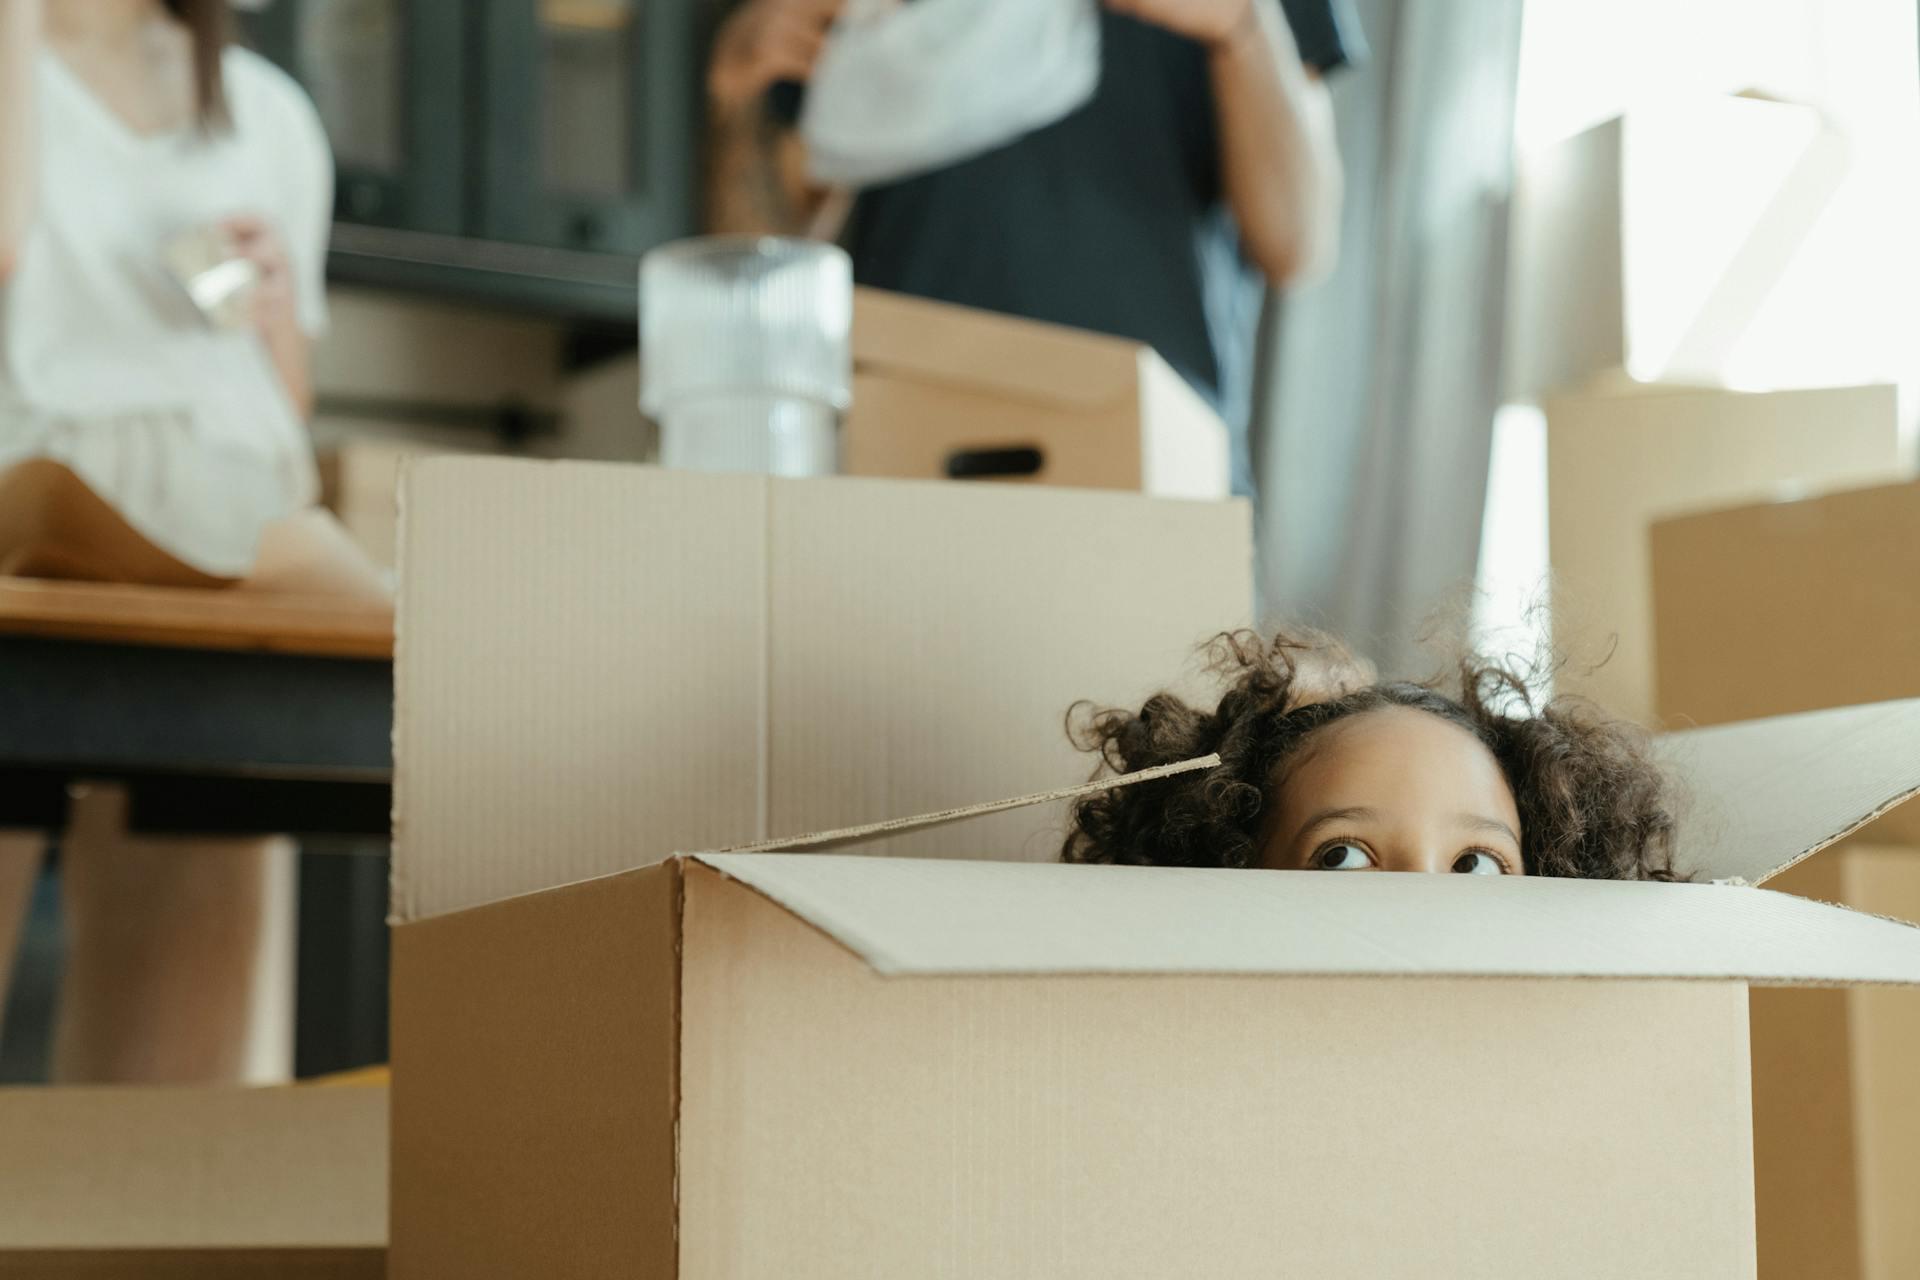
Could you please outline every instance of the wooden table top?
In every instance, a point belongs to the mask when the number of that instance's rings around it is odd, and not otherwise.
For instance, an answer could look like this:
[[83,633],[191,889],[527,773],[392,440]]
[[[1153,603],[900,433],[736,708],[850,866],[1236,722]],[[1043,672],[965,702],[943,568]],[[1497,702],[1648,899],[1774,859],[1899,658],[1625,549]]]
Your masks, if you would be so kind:
[[190,589],[58,581],[0,576],[0,634],[124,644],[206,649],[260,651],[293,655],[366,659],[391,659],[393,646],[393,616],[391,606],[353,600],[234,589]]

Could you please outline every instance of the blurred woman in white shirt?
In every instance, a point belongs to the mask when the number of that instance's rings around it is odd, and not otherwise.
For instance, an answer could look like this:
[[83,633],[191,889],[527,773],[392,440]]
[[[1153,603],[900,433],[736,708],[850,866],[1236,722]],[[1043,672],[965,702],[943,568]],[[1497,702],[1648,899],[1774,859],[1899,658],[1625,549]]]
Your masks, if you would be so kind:
[[[304,422],[312,407],[309,347],[326,322],[322,282],[333,172],[322,128],[302,90],[266,61],[229,43],[227,0],[5,0],[0,5],[0,469],[33,456],[62,461],[159,546],[208,573],[243,574],[265,526],[314,502],[317,484]],[[54,1050],[54,1076],[69,1080],[209,1081],[278,1075],[287,1067],[285,1043],[262,1048],[262,1022],[283,1022],[289,993],[275,986],[266,908],[292,872],[284,840],[136,840],[125,835],[119,796],[102,790],[78,798],[61,857],[70,944]],[[211,236],[250,266],[255,282],[236,324],[211,323],[167,265],[169,246],[188,236]],[[0,833],[0,1001],[43,840]]]

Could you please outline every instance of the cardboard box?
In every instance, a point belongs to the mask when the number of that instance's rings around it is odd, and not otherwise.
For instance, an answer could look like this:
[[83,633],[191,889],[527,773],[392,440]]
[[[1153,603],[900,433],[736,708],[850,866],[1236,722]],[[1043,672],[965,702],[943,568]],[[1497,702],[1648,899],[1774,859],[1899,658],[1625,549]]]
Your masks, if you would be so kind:
[[[1754,1213],[1747,1061],[1746,985],[1920,984],[1920,929],[1737,883],[1676,884],[1080,866],[724,852],[691,857],[437,916],[402,915],[396,931],[393,1276],[640,1275],[668,1280],[874,1276],[1221,1277],[1737,1277],[1754,1274]],[[1701,800],[1681,831],[1687,864],[1705,878],[1761,880],[1920,785],[1920,701],[1674,735],[1660,749]],[[1001,853],[947,813],[934,820],[952,852]]]
[[[1760,1278],[1790,1280],[1817,1275],[1826,1280],[1900,1280],[1920,1274],[1920,1218],[1913,1209],[1920,1192],[1920,1091],[1914,1088],[1920,1056],[1920,993],[1904,987],[1755,992],[1751,1009]],[[1920,850],[1848,842],[1792,869],[1772,884],[1783,891],[1906,920],[1920,920]]]
[[385,1274],[388,1094],[384,1088],[162,1089],[116,1088],[0,1088],[0,1276],[192,1278],[375,1280]]
[[[1656,523],[1652,530],[1660,710],[1668,720],[1705,723],[1920,692],[1913,639],[1920,634],[1920,484],[1898,484],[1693,515]],[[1920,997],[1910,991],[1769,992],[1753,1001],[1753,1024],[1761,1276],[1781,1280],[1816,1274],[1841,1280],[1888,1280],[1920,1274],[1920,1220],[1911,1210],[1920,1190],[1920,1100],[1910,1052],[1920,1045]],[[1879,914],[1920,921],[1920,821],[1911,806],[1894,810],[1861,837],[1796,868],[1777,881],[1781,889]]]
[[320,499],[372,559],[383,568],[392,569],[397,565],[397,498],[399,470],[406,460],[445,450],[432,450],[419,445],[367,439],[345,442],[317,452],[316,458],[321,488]]
[[1547,402],[1550,561],[1552,566],[1555,639],[1574,659],[1559,675],[1559,688],[1591,696],[1614,713],[1650,721],[1655,710],[1652,606],[1646,528],[1653,520],[1721,504],[1771,497],[1784,488],[1868,483],[1905,477],[1909,471],[1899,444],[1894,387],[1864,386],[1755,394],[1666,388],[1630,393],[1556,397]]
[[1618,373],[1642,382],[1740,383],[1745,342],[1759,334],[1775,349],[1797,332],[1808,349],[1836,341],[1835,331],[1874,323],[1864,310],[1858,319],[1825,311],[1783,316],[1769,303],[1846,175],[1846,139],[1810,107],[1736,96],[1703,96],[1655,105],[1613,118],[1523,160],[1517,180],[1516,253],[1511,399],[1524,400],[1579,389]]
[[[1247,507],[1062,489],[678,473],[637,466],[444,458],[411,464],[403,492],[405,562],[396,639],[396,839],[409,850],[395,877],[397,913],[411,919],[616,870],[672,853],[939,809],[1030,789],[1033,779],[1084,776],[1092,763],[1069,743],[1063,717],[1077,698],[1133,705],[1190,667],[1197,644],[1251,620],[1252,538]],[[1058,808],[1005,815],[986,824],[994,846],[1036,860],[1058,853]],[[915,834],[886,845],[888,853],[920,853],[938,844]]]
[[856,295],[852,342],[855,367],[852,406],[843,426],[842,468],[847,474],[915,479],[985,479],[1138,491],[1165,497],[1218,499],[1229,493],[1228,430],[1213,409],[1153,349],[1126,339],[862,288]]
[[[1914,640],[1920,636],[1920,484],[1897,483],[1788,501],[1754,503],[1657,521],[1649,532],[1656,645],[1658,711],[1671,724],[1703,724],[1920,695],[1920,666]],[[1920,844],[1920,808],[1892,814],[1872,835],[1882,843]]]

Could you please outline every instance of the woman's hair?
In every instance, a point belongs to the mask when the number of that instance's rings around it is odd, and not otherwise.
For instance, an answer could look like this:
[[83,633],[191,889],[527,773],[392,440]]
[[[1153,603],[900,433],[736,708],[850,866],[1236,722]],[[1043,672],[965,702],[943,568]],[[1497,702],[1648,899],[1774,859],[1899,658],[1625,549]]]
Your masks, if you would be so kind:
[[1245,867],[1259,862],[1261,825],[1289,764],[1317,730],[1342,718],[1387,707],[1408,707],[1431,714],[1472,733],[1497,760],[1517,803],[1525,868],[1528,874],[1601,879],[1679,879],[1671,867],[1674,823],[1668,782],[1648,753],[1643,735],[1581,700],[1562,697],[1536,708],[1523,676],[1493,663],[1470,658],[1459,665],[1457,692],[1444,692],[1435,684],[1375,681],[1370,670],[1331,641],[1310,634],[1280,635],[1268,642],[1250,631],[1220,635],[1211,645],[1212,669],[1232,681],[1212,712],[1197,709],[1171,693],[1158,693],[1136,711],[1073,709],[1068,729],[1083,749],[1100,753],[1104,769],[1122,774],[1218,752],[1221,767],[1100,792],[1078,800],[1062,857],[1069,862]]
[[229,39],[230,21],[228,0],[164,0],[169,13],[187,29],[192,38],[197,115],[200,127],[207,130],[226,125],[230,120],[222,78],[222,56]]

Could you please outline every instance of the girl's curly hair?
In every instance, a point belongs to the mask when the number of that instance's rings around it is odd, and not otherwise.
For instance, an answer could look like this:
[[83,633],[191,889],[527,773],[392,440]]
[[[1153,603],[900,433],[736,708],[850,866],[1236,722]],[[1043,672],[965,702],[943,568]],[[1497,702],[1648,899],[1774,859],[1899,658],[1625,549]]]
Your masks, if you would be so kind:
[[1561,697],[1536,708],[1522,675],[1476,658],[1459,664],[1457,692],[1444,692],[1435,684],[1375,681],[1366,666],[1322,636],[1278,634],[1269,642],[1251,631],[1223,634],[1211,644],[1212,669],[1232,682],[1210,713],[1162,691],[1136,711],[1073,709],[1068,730],[1083,749],[1100,753],[1103,769],[1121,774],[1217,752],[1222,766],[1086,796],[1075,804],[1062,856],[1068,862],[1230,867],[1256,865],[1262,819],[1287,763],[1318,729],[1347,716],[1393,706],[1420,709],[1469,731],[1493,754],[1513,793],[1521,823],[1523,861],[1527,874],[1602,879],[1672,880],[1674,819],[1668,782],[1649,754],[1643,734],[1581,700]]

